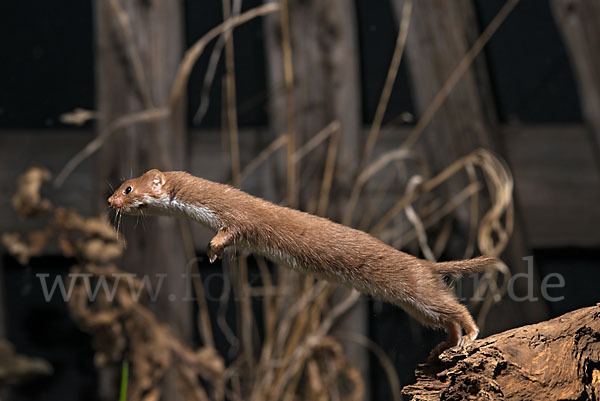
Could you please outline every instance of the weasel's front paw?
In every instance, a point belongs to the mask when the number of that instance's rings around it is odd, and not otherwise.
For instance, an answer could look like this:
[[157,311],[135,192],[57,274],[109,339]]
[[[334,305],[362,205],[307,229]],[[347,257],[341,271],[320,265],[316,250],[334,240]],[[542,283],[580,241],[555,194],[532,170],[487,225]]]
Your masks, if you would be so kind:
[[210,263],[213,263],[217,258],[221,259],[223,255],[223,248],[221,247],[216,247],[211,244],[208,245],[207,254]]

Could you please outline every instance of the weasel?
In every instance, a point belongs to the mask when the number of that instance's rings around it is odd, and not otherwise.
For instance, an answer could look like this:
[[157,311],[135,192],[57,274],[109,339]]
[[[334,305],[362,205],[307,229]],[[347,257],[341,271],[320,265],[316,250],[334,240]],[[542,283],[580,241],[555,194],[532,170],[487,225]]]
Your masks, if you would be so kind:
[[479,330],[467,309],[458,301],[442,279],[444,275],[462,275],[485,270],[491,267],[501,268],[502,262],[493,257],[484,256],[467,260],[437,263],[423,260],[393,248],[367,233],[300,211],[276,205],[232,187],[193,176],[185,172],[163,172],[153,169],[138,177],[124,182],[108,200],[110,206],[124,214],[135,215],[151,215],[184,216],[200,223],[216,232],[208,246],[207,255],[211,263],[222,256],[227,247],[244,249],[301,272],[311,274],[323,279],[349,286],[398,306],[425,325],[443,328],[449,333],[449,339],[441,348],[470,344],[477,337]]

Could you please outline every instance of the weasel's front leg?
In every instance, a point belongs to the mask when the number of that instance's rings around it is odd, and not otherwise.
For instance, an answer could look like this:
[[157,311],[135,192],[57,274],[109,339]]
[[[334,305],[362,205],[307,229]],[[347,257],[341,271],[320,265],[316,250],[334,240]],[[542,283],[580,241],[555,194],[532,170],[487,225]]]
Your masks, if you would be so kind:
[[207,254],[210,263],[212,263],[218,258],[222,258],[225,248],[233,244],[234,236],[232,232],[225,230],[221,230],[214,236],[208,245]]

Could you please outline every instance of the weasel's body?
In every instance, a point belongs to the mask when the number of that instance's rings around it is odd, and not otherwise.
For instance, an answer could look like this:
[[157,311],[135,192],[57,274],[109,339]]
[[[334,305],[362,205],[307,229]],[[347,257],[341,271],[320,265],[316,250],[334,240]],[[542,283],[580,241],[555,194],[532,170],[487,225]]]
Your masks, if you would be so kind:
[[[478,329],[466,308],[458,302],[442,280],[442,275],[465,274],[483,270],[489,266],[501,264],[496,258],[485,257],[453,262],[435,263],[420,259],[395,249],[368,234],[301,211],[279,206],[231,187],[192,176],[184,172],[163,172],[151,170],[141,176],[125,182],[108,200],[112,207],[126,214],[139,214],[184,216],[194,220],[217,232],[207,248],[210,262],[223,255],[225,248],[232,246],[247,250],[288,266],[295,270],[349,286],[399,306],[425,325],[445,328],[450,334],[449,346],[469,343],[477,337]],[[463,328],[467,334],[461,340]]]

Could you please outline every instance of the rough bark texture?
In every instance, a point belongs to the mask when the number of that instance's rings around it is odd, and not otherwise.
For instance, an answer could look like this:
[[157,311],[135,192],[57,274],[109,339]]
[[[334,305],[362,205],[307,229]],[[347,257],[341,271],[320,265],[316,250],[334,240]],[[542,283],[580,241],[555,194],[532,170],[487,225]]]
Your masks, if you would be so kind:
[[[97,129],[102,130],[119,117],[153,107],[168,106],[170,90],[183,50],[182,2],[112,1],[95,2],[95,17],[97,28],[97,104],[101,117]],[[192,303],[181,301],[186,291],[186,282],[181,276],[185,271],[186,265],[180,233],[175,219],[149,219],[136,227],[136,219],[123,217],[122,231],[127,243],[127,251],[124,260],[125,269],[141,277],[148,275],[155,289],[159,280],[158,275],[165,275],[158,299],[149,306],[160,321],[168,324],[177,335],[184,339],[191,339]],[[183,121],[183,112],[168,119],[150,124],[139,124],[118,132],[102,149],[99,156],[100,172],[96,180],[103,203],[111,192],[109,185],[117,186],[122,178],[128,178],[152,168],[180,169],[185,167]],[[165,382],[164,399],[179,400],[176,382],[167,375]],[[103,399],[115,399],[107,383],[112,381],[111,377],[101,377]]]
[[597,150],[600,143],[600,27],[598,23],[600,19],[600,3],[596,0],[552,0],[551,4],[555,19],[563,37],[576,74],[584,117],[586,121],[595,135]]
[[541,323],[517,328],[479,340],[465,348],[454,348],[442,353],[438,366],[422,365],[416,369],[417,383],[404,387],[403,394],[411,400],[545,400],[600,400],[600,303],[595,306],[580,309]]

